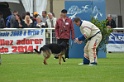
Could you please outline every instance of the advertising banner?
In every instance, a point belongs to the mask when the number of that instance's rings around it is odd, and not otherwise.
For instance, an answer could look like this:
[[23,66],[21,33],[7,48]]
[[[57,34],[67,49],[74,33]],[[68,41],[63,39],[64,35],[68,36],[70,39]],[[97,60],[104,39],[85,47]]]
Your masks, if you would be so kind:
[[3,53],[20,53],[29,52],[33,52],[34,47],[35,48],[38,49],[45,44],[45,29],[39,29],[35,28],[31,29],[25,29],[27,28],[23,29],[14,29],[10,28],[12,29],[0,29],[0,51],[1,55]]
[[109,41],[107,45],[107,51],[110,52],[124,52],[124,34],[122,33],[111,33],[111,35],[109,37]]

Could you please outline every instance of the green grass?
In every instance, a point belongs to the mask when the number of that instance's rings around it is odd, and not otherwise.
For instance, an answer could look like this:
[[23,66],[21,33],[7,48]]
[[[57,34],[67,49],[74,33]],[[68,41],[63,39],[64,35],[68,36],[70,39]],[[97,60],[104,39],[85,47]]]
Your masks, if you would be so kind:
[[43,56],[39,55],[24,54],[16,55],[18,54],[10,55],[2,55],[2,64],[0,67],[0,82],[124,82],[124,54],[122,53],[112,53],[107,55],[107,58],[103,59],[98,59],[99,63],[97,66],[91,66],[93,67],[87,66],[78,66],[77,64],[83,61],[81,60],[83,59],[69,59],[64,63],[63,61],[62,65],[60,65],[58,64],[58,60],[53,59],[53,57],[51,57],[48,61],[48,65],[43,65]]

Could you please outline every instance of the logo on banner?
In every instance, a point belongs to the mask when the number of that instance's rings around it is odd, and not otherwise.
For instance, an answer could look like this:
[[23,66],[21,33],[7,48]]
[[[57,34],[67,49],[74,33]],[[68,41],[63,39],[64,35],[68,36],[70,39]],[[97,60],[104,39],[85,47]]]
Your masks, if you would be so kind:
[[115,33],[111,33],[111,35],[109,37],[109,44],[124,44],[124,34]]
[[68,9],[68,13],[66,13],[72,15],[68,17],[72,18],[71,19],[75,18],[77,14],[86,13],[91,12],[94,16],[95,19],[97,19],[99,15],[101,18],[103,15],[100,11],[97,6],[95,6],[92,8],[93,7],[89,5],[85,5],[81,7],[75,6],[77,5],[73,5]]

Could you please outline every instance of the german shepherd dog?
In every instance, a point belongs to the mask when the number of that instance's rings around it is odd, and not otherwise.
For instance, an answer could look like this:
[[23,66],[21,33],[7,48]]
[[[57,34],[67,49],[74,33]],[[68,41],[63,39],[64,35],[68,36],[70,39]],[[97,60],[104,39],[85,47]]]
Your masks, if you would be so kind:
[[65,63],[65,58],[63,56],[65,53],[67,48],[67,44],[64,42],[60,43],[62,44],[57,44],[51,43],[53,44],[47,44],[40,48],[40,51],[39,51],[36,49],[34,49],[34,50],[36,53],[41,54],[42,51],[43,53],[44,59],[43,63],[46,65],[47,65],[47,61],[46,61],[50,56],[52,53],[55,57],[59,57],[59,63],[61,66],[61,60],[62,58]]

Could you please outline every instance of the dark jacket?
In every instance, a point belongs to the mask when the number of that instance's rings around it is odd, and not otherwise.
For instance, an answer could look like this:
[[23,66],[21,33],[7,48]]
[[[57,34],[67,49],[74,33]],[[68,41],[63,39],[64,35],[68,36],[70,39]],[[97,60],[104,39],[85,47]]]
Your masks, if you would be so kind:
[[5,27],[5,23],[3,18],[0,18],[0,28],[4,28]]
[[114,20],[113,19],[110,21],[107,20],[106,26],[110,26],[112,28],[116,28],[116,24]]
[[24,21],[21,20],[21,23],[22,27],[19,27],[19,24],[17,20],[16,20],[13,25],[13,28],[24,28],[25,24],[24,26]]
[[10,24],[10,28],[15,28],[14,25],[14,24],[16,21],[15,15],[11,15]]
[[24,24],[24,28],[33,28],[33,23],[32,23],[29,25],[28,26],[25,22]]

